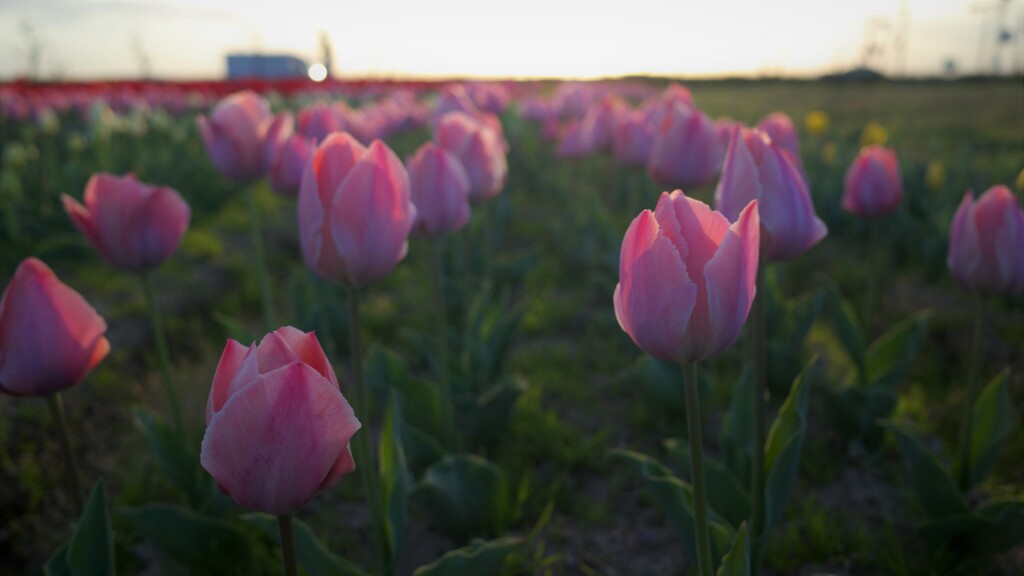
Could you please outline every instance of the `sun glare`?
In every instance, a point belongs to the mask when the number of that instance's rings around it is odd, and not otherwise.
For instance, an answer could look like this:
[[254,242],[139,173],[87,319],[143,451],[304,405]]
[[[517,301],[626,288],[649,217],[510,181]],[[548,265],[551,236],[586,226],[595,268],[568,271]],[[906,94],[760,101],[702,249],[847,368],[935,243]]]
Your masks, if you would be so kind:
[[310,66],[308,70],[308,74],[309,78],[315,82],[321,82],[325,80],[327,76],[327,70],[324,64],[320,63],[315,63]]

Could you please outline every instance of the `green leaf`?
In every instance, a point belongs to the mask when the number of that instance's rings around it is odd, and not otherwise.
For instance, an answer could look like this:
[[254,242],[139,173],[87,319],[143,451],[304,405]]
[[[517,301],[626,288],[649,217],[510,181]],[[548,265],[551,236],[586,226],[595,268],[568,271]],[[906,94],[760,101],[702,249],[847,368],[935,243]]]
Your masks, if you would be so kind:
[[866,354],[866,365],[868,381],[871,385],[875,385],[890,389],[897,385],[903,378],[915,358],[927,332],[931,315],[930,311],[924,310],[899,323],[872,343]]
[[412,576],[459,576],[479,574],[484,575],[498,574],[506,558],[522,546],[523,539],[516,537],[505,537],[489,541],[476,540],[468,546],[449,552],[428,565],[422,566],[415,570]]
[[365,371],[367,385],[374,393],[376,401],[385,404],[393,390],[399,393],[403,410],[403,421],[438,438],[443,430],[441,423],[441,398],[437,386],[430,382],[413,376],[405,359],[395,351],[381,346],[374,346],[370,352]]
[[470,454],[447,455],[441,460],[428,468],[413,494],[414,501],[428,512],[435,522],[447,533],[457,538],[482,533],[499,533],[503,531],[509,513],[509,498],[506,478],[502,469],[486,459]]
[[972,486],[982,480],[994,464],[1003,445],[1009,436],[1012,427],[1011,400],[1009,385],[1009,370],[1007,369],[997,376],[984,388],[974,405],[973,410],[970,449],[970,482]]
[[71,573],[77,576],[102,576],[115,574],[115,561],[111,523],[108,511],[104,481],[100,480],[94,487],[85,506],[74,535],[67,549],[67,563]]
[[807,409],[812,380],[816,373],[815,366],[817,359],[813,358],[794,381],[789,394],[780,409],[768,433],[765,448],[765,525],[763,533],[755,537],[759,546],[782,516],[797,476],[807,422]]
[[990,500],[973,511],[928,521],[921,528],[921,534],[931,546],[946,548],[954,545],[965,554],[980,556],[995,555],[1020,544],[1024,539],[1024,497],[1017,496]]
[[914,429],[906,425],[895,422],[888,422],[883,425],[894,434],[909,465],[911,487],[919,502],[929,518],[933,520],[968,513],[968,507],[957,487],[954,480],[937,459],[925,446]]
[[74,576],[68,564],[67,556],[68,544],[64,544],[57,550],[44,567],[44,572],[45,576]]
[[868,375],[867,368],[865,336],[852,306],[839,292],[837,288],[833,286],[830,290],[831,301],[833,314],[833,324],[840,340],[851,361],[857,369],[860,382],[866,384]]
[[[293,530],[295,541],[296,557],[301,567],[311,576],[369,576],[355,564],[330,552],[317,538],[308,525],[297,519],[293,518]],[[279,543],[280,535],[277,518],[271,515],[262,513],[252,513],[241,516],[244,520],[257,527],[270,538]]]
[[[708,501],[711,507],[717,511],[733,525],[738,525],[750,516],[751,499],[744,483],[740,481],[720,462],[705,453],[703,460]],[[667,453],[679,466],[680,475],[684,477],[692,477],[690,452],[688,444],[676,439],[669,439],[664,441]]]
[[162,474],[186,497],[193,508],[199,508],[211,497],[212,479],[201,468],[198,455],[188,447],[175,431],[156,415],[140,407],[136,407],[133,411],[136,422],[146,441],[149,454]]
[[678,363],[672,363],[656,359],[645,354],[641,358],[636,369],[636,375],[648,401],[646,405],[662,409],[670,414],[678,414],[685,413],[685,397],[681,370]]
[[754,381],[751,370],[745,369],[741,374],[732,391],[728,410],[723,418],[720,438],[723,454],[723,458],[734,476],[740,478],[750,478],[753,455],[753,391]]
[[477,397],[474,408],[468,411],[470,423],[465,436],[468,444],[473,447],[492,446],[505,435],[510,420],[514,409],[520,397],[527,388],[526,383],[519,379],[507,379],[490,388]]
[[439,460],[446,454],[446,450],[440,442],[429,434],[405,422],[402,428],[403,436],[403,445],[409,470],[415,475],[420,475],[423,470]]
[[751,572],[750,561],[750,544],[746,522],[739,525],[731,550],[722,559],[721,565],[716,576],[749,576]]
[[119,512],[134,528],[141,537],[151,542],[167,556],[189,567],[193,574],[239,573],[252,567],[253,562],[250,553],[253,543],[249,535],[236,524],[227,520],[202,515],[183,507],[160,503],[153,503],[141,507],[124,509]]
[[221,326],[227,337],[236,340],[244,345],[247,345],[256,341],[257,336],[253,331],[241,324],[241,322],[224,314],[214,311],[213,318],[217,324]]
[[380,438],[379,453],[380,478],[382,490],[383,507],[387,521],[385,528],[392,565],[396,564],[401,551],[405,529],[408,496],[412,482],[406,460],[402,442],[402,421],[400,401],[397,395],[392,393],[385,416],[384,426]]
[[[609,454],[626,462],[640,474],[661,508],[665,511],[687,549],[690,558],[696,559],[695,531],[693,509],[693,496],[691,486],[673,475],[669,469],[655,459],[643,454],[629,450],[613,449]],[[713,559],[720,559],[730,548],[736,532],[710,505],[708,511],[708,526]]]

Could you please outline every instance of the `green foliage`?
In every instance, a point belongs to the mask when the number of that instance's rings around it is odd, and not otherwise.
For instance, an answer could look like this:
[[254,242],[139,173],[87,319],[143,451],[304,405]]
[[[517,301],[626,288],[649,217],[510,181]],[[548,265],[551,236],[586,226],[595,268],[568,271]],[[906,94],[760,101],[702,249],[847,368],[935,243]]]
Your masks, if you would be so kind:
[[[745,519],[749,518],[751,503],[747,482],[731,473],[728,468],[712,456],[704,454],[703,460],[707,495],[710,506],[721,514],[732,525],[740,525]],[[677,467],[677,475],[686,478],[692,478],[690,447],[682,441],[675,439],[669,439],[664,442],[667,453]]]
[[719,576],[749,576],[751,573],[751,545],[746,522],[739,525],[731,550],[722,558],[721,566],[715,575]]
[[472,574],[499,574],[503,565],[508,557],[519,549],[523,543],[523,539],[515,537],[505,537],[489,541],[475,540],[469,545],[449,552],[430,564],[419,567],[412,576],[460,576]]
[[1010,434],[1012,426],[1011,401],[1009,386],[1009,370],[1007,369],[995,377],[982,391],[973,407],[973,411],[970,450],[970,468],[969,485],[973,486],[983,480],[995,462],[1000,451]]
[[915,430],[907,425],[889,421],[884,426],[894,434],[902,450],[910,471],[909,479],[914,494],[929,519],[934,520],[967,513],[968,507],[955,482],[948,472],[934,455],[927,449]]
[[386,520],[384,528],[391,557],[391,565],[396,565],[401,552],[405,532],[408,496],[413,482],[407,464],[403,447],[402,418],[399,399],[396,394],[392,394],[386,410],[383,430],[379,443],[379,458],[381,489],[384,513]]
[[45,567],[46,576],[113,576],[115,572],[114,540],[107,505],[105,483],[101,480],[94,487],[86,503],[74,535],[69,543],[58,550]]
[[509,493],[505,474],[500,467],[481,457],[469,454],[447,455],[427,469],[413,493],[413,501],[429,514],[430,518],[444,531],[457,539],[464,539],[476,534],[495,534],[503,532],[509,517]]
[[222,514],[227,502],[217,489],[213,480],[200,466],[198,454],[193,451],[175,431],[156,415],[142,408],[135,408],[134,413],[137,425],[146,440],[149,454],[162,474],[187,500],[190,506],[196,510]]
[[[333,553],[319,541],[308,525],[301,521],[293,518],[292,524],[295,542],[296,557],[301,568],[308,572],[308,576],[367,576],[367,573],[351,562]],[[243,515],[243,519],[259,529],[269,538],[279,542],[280,534],[277,518],[268,514],[257,513]]]

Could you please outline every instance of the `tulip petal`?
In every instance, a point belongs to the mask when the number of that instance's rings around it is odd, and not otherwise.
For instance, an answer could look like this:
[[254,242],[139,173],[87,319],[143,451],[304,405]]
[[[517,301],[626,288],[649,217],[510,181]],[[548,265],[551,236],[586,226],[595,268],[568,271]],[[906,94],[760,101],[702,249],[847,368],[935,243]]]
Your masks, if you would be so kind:
[[176,191],[166,187],[157,187],[140,202],[128,222],[122,223],[121,244],[125,246],[126,255],[137,271],[144,271],[158,266],[177,250],[182,238],[188,227],[190,218],[190,207]]
[[295,362],[265,375],[261,383],[247,387],[234,394],[210,422],[202,443],[201,464],[242,507],[277,515],[288,513],[308,502],[337,467],[339,455],[347,448],[349,441],[361,425],[337,388],[310,366]]
[[318,493],[334,486],[340,481],[341,477],[352,472],[357,468],[352,454],[350,445],[346,445],[345,449],[341,453],[326,477],[317,490]]
[[739,219],[732,225],[724,236],[716,253],[703,269],[707,297],[706,304],[708,317],[714,319],[704,337],[702,359],[719,354],[735,343],[749,314],[756,290],[756,277],[758,268],[760,233],[760,223],[756,200],[752,201],[741,213]]
[[255,354],[255,346],[247,347],[230,338],[226,344],[217,367],[206,407],[206,422],[208,426],[214,413],[220,410],[233,392],[231,385],[243,361],[247,356]]

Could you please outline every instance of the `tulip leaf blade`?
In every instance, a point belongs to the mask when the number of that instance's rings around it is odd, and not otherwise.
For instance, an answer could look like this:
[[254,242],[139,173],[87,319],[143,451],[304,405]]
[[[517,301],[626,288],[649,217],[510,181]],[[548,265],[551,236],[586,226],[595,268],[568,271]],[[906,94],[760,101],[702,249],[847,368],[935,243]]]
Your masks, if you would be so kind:
[[915,358],[928,330],[931,314],[927,309],[913,315],[897,324],[871,344],[866,353],[867,381],[873,386],[881,386],[888,389],[893,387],[901,381]]
[[168,557],[196,571],[201,568],[204,573],[240,572],[252,568],[253,562],[250,552],[255,546],[251,534],[242,529],[238,523],[201,514],[185,507],[161,503],[151,503],[138,507],[120,509],[119,513],[134,529],[136,533],[153,544]]
[[744,369],[737,380],[731,392],[729,407],[723,419],[720,437],[723,459],[736,478],[749,478],[751,474],[751,463],[753,459],[753,391],[754,379],[752,370]]
[[459,576],[467,574],[498,574],[507,557],[522,546],[523,539],[518,537],[503,537],[488,541],[475,540],[467,546],[448,552],[433,562],[416,569],[412,576]]
[[715,576],[749,576],[751,572],[750,570],[751,556],[750,549],[751,545],[746,522],[743,522],[738,529],[730,551],[722,558],[722,562]]
[[[301,567],[311,576],[368,576],[368,574],[352,562],[334,554],[320,542],[310,527],[299,519],[293,518],[292,524],[295,542],[296,557]],[[251,513],[242,515],[242,519],[256,527],[274,541],[279,542],[280,535],[278,527],[278,520],[273,515],[262,513]]]
[[909,464],[910,480],[914,493],[929,519],[934,520],[966,513],[969,509],[954,480],[947,470],[942,466],[938,458],[927,449],[916,431],[908,425],[890,421],[882,424],[896,437],[904,457]]
[[403,445],[401,402],[397,394],[393,392],[390,395],[379,445],[379,462],[384,514],[386,518],[385,529],[392,566],[396,563],[400,554],[405,532],[408,499],[411,481]]
[[[726,466],[712,456],[705,454],[703,460],[708,500],[709,505],[733,525],[738,525],[750,515],[750,494],[742,483],[730,472]],[[678,467],[681,476],[688,477],[692,474],[690,449],[686,443],[677,439],[668,439],[663,442],[667,452]]]
[[202,470],[198,455],[188,447],[180,436],[165,422],[151,412],[141,407],[136,407],[133,412],[136,422],[146,441],[149,453],[160,471],[181,493],[187,497],[191,506],[196,509],[203,510],[205,506],[220,500],[220,493],[216,490],[211,477]]
[[459,537],[482,533],[501,533],[504,529],[509,511],[509,500],[507,483],[504,471],[495,464],[479,456],[471,454],[457,454],[446,456],[427,469],[412,495],[414,502],[429,513],[433,520],[448,534]]
[[1009,372],[1007,368],[987,384],[978,397],[973,407],[972,425],[970,447],[970,485],[974,485],[982,480],[994,464],[1001,448],[1009,436],[1012,427],[1011,400],[1009,385]]
[[[696,540],[694,520],[693,495],[691,485],[673,475],[669,468],[650,456],[634,451],[613,448],[609,453],[614,457],[624,461],[640,474],[648,489],[668,516],[671,523],[682,540],[691,558],[697,558]],[[708,525],[712,555],[716,563],[730,550],[736,531],[712,507],[708,505]]]
[[768,433],[765,448],[765,525],[762,534],[755,536],[757,542],[762,543],[771,530],[781,518],[797,476],[806,429],[809,395],[816,372],[817,358],[813,358],[805,367],[795,380]]
[[868,376],[866,355],[867,351],[866,339],[853,306],[840,293],[837,287],[832,286],[830,291],[831,297],[833,325],[840,340],[851,361],[856,368],[859,381],[866,386]]
[[69,542],[57,550],[44,567],[44,571],[47,576],[112,576],[116,573],[112,531],[106,496],[105,483],[100,479],[94,487],[85,505],[74,534]]

